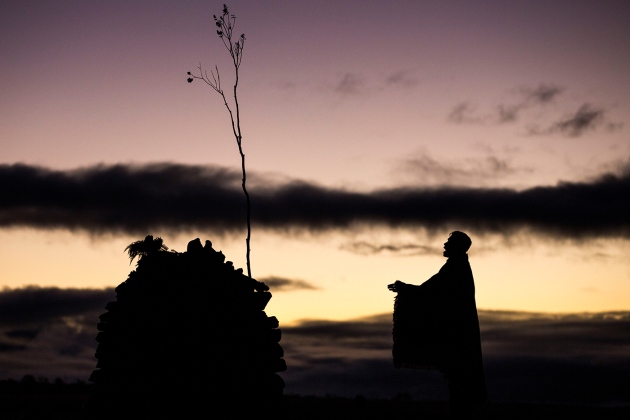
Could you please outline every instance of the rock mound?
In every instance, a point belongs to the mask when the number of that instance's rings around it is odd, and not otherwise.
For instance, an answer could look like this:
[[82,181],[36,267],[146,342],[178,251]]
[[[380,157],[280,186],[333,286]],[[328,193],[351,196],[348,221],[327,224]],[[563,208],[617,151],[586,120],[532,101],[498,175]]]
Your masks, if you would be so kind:
[[169,252],[160,239],[149,237],[128,247],[130,258],[139,257],[136,269],[116,289],[116,299],[108,303],[98,325],[96,358],[98,362],[89,380],[95,384],[94,398],[86,408],[89,417],[113,418],[171,414],[180,418],[185,415],[216,414],[222,418],[232,418],[236,415],[247,413],[274,414],[283,393],[284,382],[278,373],[286,370],[278,320],[263,311],[272,296],[266,285],[247,276],[220,252],[214,250],[209,240],[203,246],[198,238],[188,243],[187,252]]

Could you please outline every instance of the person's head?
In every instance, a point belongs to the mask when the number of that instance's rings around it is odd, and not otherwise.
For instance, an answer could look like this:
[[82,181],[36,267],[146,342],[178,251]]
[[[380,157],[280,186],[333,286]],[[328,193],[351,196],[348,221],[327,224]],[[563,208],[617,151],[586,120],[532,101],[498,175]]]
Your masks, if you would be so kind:
[[463,232],[459,231],[454,231],[449,234],[448,241],[444,243],[444,250],[443,255],[446,257],[450,257],[456,255],[461,255],[466,254],[472,243],[472,242],[469,236]]

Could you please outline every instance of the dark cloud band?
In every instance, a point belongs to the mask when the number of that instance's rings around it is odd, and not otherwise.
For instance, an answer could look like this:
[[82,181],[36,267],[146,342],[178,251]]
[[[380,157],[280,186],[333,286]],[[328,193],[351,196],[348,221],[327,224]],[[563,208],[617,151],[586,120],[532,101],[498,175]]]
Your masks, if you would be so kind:
[[[64,317],[74,317],[95,311],[104,312],[106,303],[116,297],[113,288],[103,289],[62,289],[55,287],[43,287],[31,286],[19,289],[7,289],[0,291],[0,328],[8,326],[21,327],[28,325],[36,325],[49,323],[53,319]],[[22,332],[18,330],[12,335],[25,337],[29,334],[28,330]]]
[[[625,175],[605,175],[593,181],[532,188],[523,191],[485,188],[408,188],[381,190],[364,193],[323,187],[305,182],[273,182],[250,175],[256,183],[249,191],[252,199],[252,222],[255,227],[283,230],[298,229],[313,231],[355,228],[361,225],[424,228],[430,231],[440,229],[466,229],[477,234],[490,233],[509,234],[521,229],[560,238],[630,237],[630,173],[626,171]],[[98,233],[126,233],[143,235],[150,232],[208,229],[218,232],[243,229],[245,222],[245,200],[240,184],[240,173],[220,168],[163,163],[138,166],[128,165],[95,166],[71,171],[60,171],[25,165],[0,165],[0,227],[28,226],[38,228],[60,228]]]

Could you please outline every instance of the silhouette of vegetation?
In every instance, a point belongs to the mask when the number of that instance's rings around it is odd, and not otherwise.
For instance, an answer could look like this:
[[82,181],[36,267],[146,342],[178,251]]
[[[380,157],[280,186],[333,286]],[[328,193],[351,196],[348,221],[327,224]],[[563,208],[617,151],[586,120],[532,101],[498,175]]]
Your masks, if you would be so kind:
[[221,81],[218,66],[215,65],[215,71],[211,70],[209,76],[207,71],[202,69],[201,62],[198,67],[199,75],[196,75],[189,71],[187,80],[190,84],[196,79],[200,79],[208,85],[221,96],[230,116],[232,130],[236,141],[241,158],[242,176],[242,188],[246,198],[247,226],[246,251],[246,259],[248,274],[251,278],[250,248],[251,230],[250,197],[246,187],[245,157],[242,146],[242,136],[240,120],[240,111],[237,90],[239,79],[239,69],[242,61],[243,51],[245,40],[245,35],[241,34],[237,41],[233,41],[233,32],[236,21],[236,15],[229,15],[227,6],[224,3],[222,13],[219,17],[213,16],[217,30],[217,34],[230,54],[233,63],[235,75],[235,79],[233,87],[234,111],[232,109],[221,86]]
[[134,242],[129,245],[125,248],[125,252],[128,252],[130,260],[130,265],[136,257],[140,257],[145,256],[152,253],[160,251],[167,251],[168,247],[163,244],[163,240],[159,237],[154,239],[152,235],[147,235],[144,240]]

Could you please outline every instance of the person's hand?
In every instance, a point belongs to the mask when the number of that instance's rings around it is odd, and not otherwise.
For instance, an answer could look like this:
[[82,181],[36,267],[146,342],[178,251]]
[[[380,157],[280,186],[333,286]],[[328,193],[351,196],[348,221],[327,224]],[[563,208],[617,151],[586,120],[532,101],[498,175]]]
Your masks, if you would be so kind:
[[401,291],[406,284],[406,283],[403,282],[399,280],[396,280],[394,283],[390,284],[387,286],[389,290],[396,293]]

